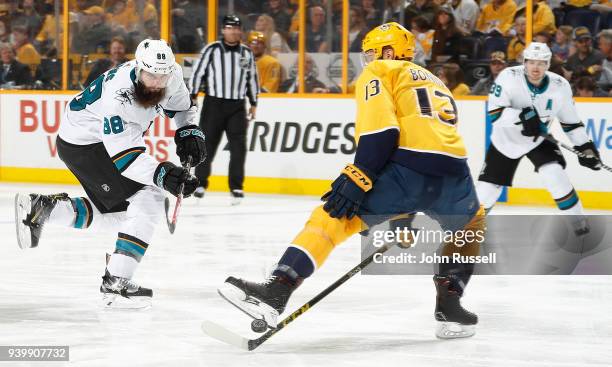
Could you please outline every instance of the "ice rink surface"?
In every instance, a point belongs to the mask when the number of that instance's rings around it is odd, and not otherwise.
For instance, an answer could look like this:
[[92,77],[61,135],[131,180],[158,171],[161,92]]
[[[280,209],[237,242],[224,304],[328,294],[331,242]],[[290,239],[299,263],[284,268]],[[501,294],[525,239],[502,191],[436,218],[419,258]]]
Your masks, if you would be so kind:
[[[428,367],[509,366],[612,366],[612,276],[478,276],[473,278],[463,300],[465,307],[480,315],[476,337],[463,340],[441,341],[434,337],[434,288],[431,276],[356,276],[254,352],[245,352],[211,339],[200,330],[203,319],[216,321],[246,336],[256,336],[250,330],[250,319],[221,299],[215,290],[229,274],[259,281],[301,228],[318,201],[312,197],[248,195],[242,205],[230,208],[228,194],[212,193],[199,202],[192,198],[185,200],[175,234],[170,236],[165,223],[161,223],[135,277],[135,281],[154,290],[153,307],[143,311],[103,310],[99,289],[105,265],[104,253],[113,251],[116,233],[99,233],[46,226],[38,249],[19,250],[15,237],[13,198],[15,192],[31,192],[83,194],[77,186],[45,186],[2,184],[0,190],[0,345],[70,345],[70,365],[87,366],[400,366]],[[292,312],[360,261],[359,238],[355,237],[336,249],[322,268],[296,291],[287,308]],[[499,207],[496,212],[527,213],[551,213],[553,208]],[[0,361],[0,365],[61,366],[69,362],[25,362],[14,364]]]

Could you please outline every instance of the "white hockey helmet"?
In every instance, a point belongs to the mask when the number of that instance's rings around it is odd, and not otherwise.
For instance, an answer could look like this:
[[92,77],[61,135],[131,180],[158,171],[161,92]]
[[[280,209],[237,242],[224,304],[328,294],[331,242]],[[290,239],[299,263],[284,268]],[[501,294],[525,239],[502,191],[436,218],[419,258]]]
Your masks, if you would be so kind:
[[135,54],[137,75],[140,75],[140,71],[143,70],[153,74],[160,74],[165,75],[170,74],[173,72],[175,65],[175,57],[171,49],[164,40],[145,39],[138,44]]
[[550,65],[550,61],[552,56],[552,53],[548,46],[544,43],[538,42],[532,42],[523,50],[523,63],[527,60],[537,60],[546,61],[548,66]]

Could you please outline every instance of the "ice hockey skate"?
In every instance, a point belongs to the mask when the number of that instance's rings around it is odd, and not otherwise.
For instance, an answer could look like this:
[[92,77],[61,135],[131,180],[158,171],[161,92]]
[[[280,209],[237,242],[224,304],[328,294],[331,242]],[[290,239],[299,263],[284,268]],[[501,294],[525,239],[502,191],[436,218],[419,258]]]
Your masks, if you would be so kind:
[[68,194],[64,193],[50,195],[32,194],[16,194],[15,199],[15,220],[18,245],[23,249],[37,247],[39,242],[44,225],[59,200],[69,200]]
[[233,206],[240,205],[242,201],[244,198],[244,194],[243,190],[232,190],[230,194],[231,194],[231,205]]
[[106,269],[105,274],[102,278],[102,283],[100,287],[100,291],[103,296],[103,300],[105,308],[120,309],[141,309],[150,307],[153,293],[151,289],[145,288],[140,286],[129,279],[111,275]]
[[233,305],[254,319],[264,319],[270,328],[275,328],[277,324],[278,316],[283,313],[289,298],[291,294],[298,286],[285,277],[272,275],[265,281],[261,283],[250,282],[230,276],[226,280],[223,286],[218,289],[218,293],[225,299]]
[[434,281],[437,293],[435,313],[435,317],[438,322],[436,330],[436,337],[443,339],[450,339],[470,337],[475,334],[475,326],[478,321],[477,315],[468,311],[461,306],[460,301],[462,294],[462,290],[455,289],[461,286],[455,284],[456,276],[444,276],[434,275]]

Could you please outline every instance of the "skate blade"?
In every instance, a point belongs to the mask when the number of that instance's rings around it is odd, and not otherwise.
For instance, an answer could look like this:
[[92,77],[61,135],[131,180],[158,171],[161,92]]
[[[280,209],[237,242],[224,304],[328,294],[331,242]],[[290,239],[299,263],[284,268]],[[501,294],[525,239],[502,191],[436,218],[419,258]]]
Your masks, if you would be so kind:
[[15,220],[17,240],[18,244],[21,249],[26,249],[32,247],[32,239],[31,235],[30,228],[23,223],[31,209],[31,199],[29,195],[19,194],[15,194]]
[[237,206],[241,204],[243,199],[244,198],[232,198],[230,202],[230,206]]
[[114,294],[103,294],[103,304],[105,309],[130,310],[141,310],[150,308],[152,304],[152,301],[151,297],[135,297],[127,298],[120,295]]
[[224,283],[224,285],[217,289],[220,296],[253,319],[264,319],[270,329],[275,329],[276,327],[279,314],[275,309],[261,301],[253,297],[248,297],[244,291],[230,284]]
[[463,325],[458,323],[452,322],[438,322],[436,330],[436,337],[443,339],[453,339],[470,337],[475,335],[475,325]]

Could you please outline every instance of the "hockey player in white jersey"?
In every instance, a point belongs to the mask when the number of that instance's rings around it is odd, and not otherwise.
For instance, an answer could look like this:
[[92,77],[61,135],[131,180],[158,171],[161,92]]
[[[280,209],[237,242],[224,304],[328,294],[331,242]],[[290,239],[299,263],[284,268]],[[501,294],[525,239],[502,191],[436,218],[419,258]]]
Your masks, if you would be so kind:
[[20,247],[29,248],[38,246],[44,224],[58,225],[83,229],[99,229],[118,232],[114,253],[110,256],[100,289],[107,307],[145,307],[151,304],[152,290],[136,285],[131,279],[151,240],[155,229],[164,212],[165,190],[176,196],[182,183],[184,196],[189,196],[197,186],[197,179],[185,169],[170,162],[159,163],[147,153],[143,136],[157,115],[162,113],[174,119],[178,128],[175,135],[178,155],[183,163],[190,159],[194,167],[205,159],[204,135],[197,125],[197,108],[192,102],[184,82],[181,69],[166,41],[146,39],[138,45],[134,59],[106,72],[91,83],[85,90],[74,97],[66,107],[57,138],[58,155],[82,185],[87,197],[70,197],[66,194],[47,195],[37,194],[17,194],[15,200],[17,236]]
[[[553,118],[558,118],[564,131],[574,145],[575,149],[585,154],[587,158],[579,158],[579,164],[594,170],[599,170],[601,166],[598,150],[588,136],[574,106],[571,87],[567,80],[557,74],[548,71],[552,54],[547,45],[543,43],[533,42],[524,50],[524,65],[506,68],[496,79],[490,90],[488,106],[488,113],[493,125],[491,140],[477,186],[478,197],[488,212],[492,208],[501,193],[503,186],[511,186],[516,169],[523,156],[527,156],[539,174],[545,187],[551,194],[560,210],[569,215],[583,216],[583,207],[565,171],[566,162],[558,146],[541,136],[548,133],[548,126]],[[575,228],[577,234],[582,234],[589,229],[582,223]]]

